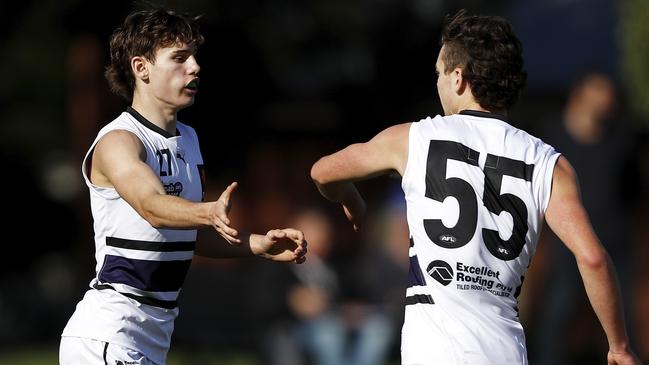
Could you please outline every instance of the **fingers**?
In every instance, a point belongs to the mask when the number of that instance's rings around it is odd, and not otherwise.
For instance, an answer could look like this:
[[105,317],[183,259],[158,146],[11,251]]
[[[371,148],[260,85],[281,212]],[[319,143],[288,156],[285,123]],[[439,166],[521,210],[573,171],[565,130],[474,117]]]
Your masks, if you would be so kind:
[[363,217],[362,216],[363,212],[359,212],[358,214],[354,214],[351,209],[343,204],[342,206],[346,217],[351,224],[352,222],[352,226],[355,232],[359,232],[361,230],[362,226],[362,221]]
[[301,231],[291,228],[286,228],[281,230],[285,233],[287,237],[297,244],[298,248],[298,249],[302,248],[306,254],[307,246],[307,242],[305,239],[304,233]]
[[216,231],[225,239],[230,243],[233,244],[240,244],[241,242],[241,240],[234,235],[229,234],[224,231],[220,228],[216,228]]
[[297,264],[301,264],[305,262],[306,260],[307,246],[306,248],[307,242],[303,240],[299,243],[298,243],[297,247],[293,252],[294,257],[293,261]]
[[216,217],[213,224],[214,228],[225,238],[232,243],[233,242],[240,243],[241,241],[237,238],[238,232],[234,229],[230,227],[231,222],[227,215],[230,208],[230,199],[232,194],[236,189],[238,185],[238,182],[233,182],[228,186],[215,203],[215,208],[213,213]]
[[233,182],[228,186],[224,192],[225,193],[227,193],[228,198],[234,192],[238,186],[238,182],[234,181],[236,182]]
[[304,241],[304,236],[303,232],[300,231],[292,228],[286,228],[281,230],[281,231],[285,232],[286,236],[293,240],[297,243]]
[[292,228],[286,228],[284,229],[276,229],[268,231],[267,236],[270,240],[276,243],[280,241],[286,242],[286,238],[295,244],[294,248],[290,249],[285,249],[284,255],[290,255],[288,256],[284,256],[284,260],[292,261],[298,264],[304,263],[306,261],[307,245],[303,232]]
[[239,232],[233,228],[228,225],[229,220],[226,222],[223,220],[216,222],[213,226],[216,231],[229,242],[238,244],[242,241],[238,238]]
[[220,229],[225,233],[232,236],[237,237],[239,234],[237,230],[233,228],[229,225],[230,222],[226,215],[224,219],[220,218],[216,223],[215,227],[217,230]]
[[216,214],[219,221],[223,223],[226,227],[229,227],[231,223],[231,222],[226,213],[224,212],[217,212],[217,214]]
[[269,231],[268,230],[267,236],[273,240],[282,238],[287,237],[287,233],[283,230],[279,229],[274,229]]
[[231,196],[238,186],[238,182],[234,182],[229,185],[221,195],[218,199],[223,202],[223,204],[227,207],[229,207],[229,204]]
[[296,257],[294,261],[297,264],[301,264],[306,261],[307,247],[307,241],[305,240],[304,233],[298,230],[290,228],[284,230],[288,236],[290,238],[298,245],[294,251]]

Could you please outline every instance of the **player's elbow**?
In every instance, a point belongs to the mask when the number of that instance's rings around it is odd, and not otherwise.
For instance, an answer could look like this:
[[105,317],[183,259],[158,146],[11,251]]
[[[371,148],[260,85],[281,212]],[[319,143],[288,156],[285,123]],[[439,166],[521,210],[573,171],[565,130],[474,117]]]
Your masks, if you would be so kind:
[[141,212],[141,216],[154,228],[158,229],[165,228],[163,224],[161,219],[160,219],[151,212],[146,212],[146,211],[142,213]]
[[150,223],[153,228],[158,229],[162,229],[167,228],[162,222],[162,221],[154,219],[149,219],[151,220],[146,220]]
[[142,218],[148,222],[151,226],[157,229],[164,228],[162,219],[155,213],[152,206],[145,204],[137,209],[136,209]]
[[311,179],[318,185],[324,185],[330,182],[327,175],[328,175],[325,167],[326,163],[325,160],[326,157],[317,161],[312,167],[310,173]]
[[607,266],[608,264],[608,256],[605,250],[603,248],[599,249],[593,250],[576,255],[576,261],[580,267],[586,267],[592,270],[597,270]]

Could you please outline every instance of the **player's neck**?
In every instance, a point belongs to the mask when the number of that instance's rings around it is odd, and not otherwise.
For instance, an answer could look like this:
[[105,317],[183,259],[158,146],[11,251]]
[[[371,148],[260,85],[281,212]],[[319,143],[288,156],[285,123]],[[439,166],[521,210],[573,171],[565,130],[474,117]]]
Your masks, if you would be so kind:
[[135,94],[133,99],[132,108],[134,109],[149,121],[174,136],[176,132],[177,113],[174,109],[159,106],[155,101],[148,101],[143,99],[142,97]]
[[482,107],[479,103],[474,100],[466,100],[466,101],[459,103],[455,111],[455,115],[456,114],[464,110],[470,110],[483,112],[488,113],[493,113],[502,115],[506,116],[507,114],[506,110],[492,110]]

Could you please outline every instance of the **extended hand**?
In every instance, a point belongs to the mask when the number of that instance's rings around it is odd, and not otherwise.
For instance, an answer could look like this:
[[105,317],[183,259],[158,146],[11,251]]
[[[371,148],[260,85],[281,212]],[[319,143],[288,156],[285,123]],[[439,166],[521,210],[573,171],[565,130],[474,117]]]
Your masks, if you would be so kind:
[[346,216],[348,220],[352,223],[354,231],[358,232],[361,228],[365,218],[366,212],[366,205],[363,199],[359,195],[358,199],[354,200],[352,204],[347,204],[349,205],[342,204],[343,209]]
[[609,351],[607,358],[607,364],[610,365],[642,365],[642,364],[638,357],[632,351],[618,352]]
[[212,225],[219,234],[229,242],[238,244],[242,242],[239,238],[239,232],[230,226],[230,221],[227,215],[231,208],[230,199],[232,194],[236,189],[238,185],[237,182],[232,182],[225,190],[214,204],[214,208],[211,215],[212,219]]
[[307,247],[307,243],[302,232],[291,228],[281,229],[270,230],[265,236],[257,235],[250,236],[250,247],[252,252],[256,255],[275,261],[289,262],[293,261],[299,264],[303,263],[306,259]]

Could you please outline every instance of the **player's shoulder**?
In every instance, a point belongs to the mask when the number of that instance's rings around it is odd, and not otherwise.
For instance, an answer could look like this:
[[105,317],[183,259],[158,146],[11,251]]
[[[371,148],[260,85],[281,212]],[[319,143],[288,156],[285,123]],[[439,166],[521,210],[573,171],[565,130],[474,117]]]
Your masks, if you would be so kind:
[[104,145],[104,147],[112,145],[116,145],[118,146],[124,143],[133,143],[142,140],[136,124],[129,116],[127,112],[123,112],[102,128],[98,132],[96,140],[98,145]]
[[409,135],[408,134],[411,126],[414,122],[405,122],[403,123],[395,124],[387,127],[377,134],[377,137],[381,137],[392,138],[396,137],[398,138]]
[[126,112],[122,112],[111,121],[101,128],[98,134],[101,136],[114,130],[133,130],[136,128],[133,119],[128,116],[130,115]]
[[562,155],[557,158],[557,161],[554,167],[554,177],[559,179],[563,178],[568,180],[575,181],[577,180],[577,174],[573,166],[565,156]]

